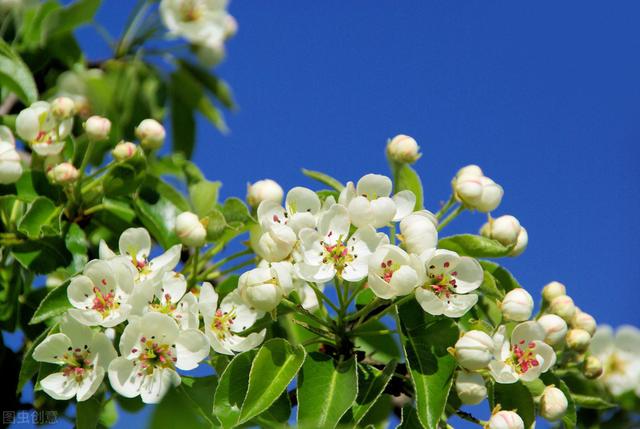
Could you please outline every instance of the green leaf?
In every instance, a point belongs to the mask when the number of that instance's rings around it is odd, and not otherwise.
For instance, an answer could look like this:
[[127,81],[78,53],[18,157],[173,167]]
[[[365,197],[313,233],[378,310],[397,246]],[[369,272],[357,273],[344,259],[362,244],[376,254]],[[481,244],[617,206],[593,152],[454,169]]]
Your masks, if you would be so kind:
[[183,98],[179,95],[180,91],[179,85],[172,80],[169,90],[170,98],[172,138],[172,151],[184,154],[184,157],[191,158],[195,145],[196,130],[195,115],[194,111],[195,107],[184,102]]
[[236,229],[253,220],[247,207],[243,201],[235,197],[226,198],[222,208],[222,212],[228,224],[232,227]]
[[302,427],[330,429],[336,427],[341,418],[353,404],[358,394],[358,388],[355,361],[353,357],[346,361],[336,362],[330,357],[321,353],[313,352],[309,356],[302,368],[298,381],[297,391],[298,399],[298,425]]
[[57,9],[47,16],[43,22],[42,37],[42,44],[46,43],[47,39],[64,33],[73,31],[78,26],[91,22],[101,3],[101,0],[79,0],[62,9]]
[[57,287],[47,294],[36,310],[32,318],[29,323],[34,324],[42,322],[50,318],[63,314],[68,309],[72,307],[67,297],[67,287],[69,283],[68,281]]
[[511,384],[489,383],[489,402],[492,409],[499,404],[503,410],[513,411],[517,409],[517,413],[523,420],[526,428],[530,428],[535,422],[535,411],[533,398],[529,390],[522,382],[519,381]]
[[63,240],[56,237],[47,237],[37,240],[27,241],[12,247],[11,250],[16,259],[26,268],[37,274],[44,274],[49,273],[59,267],[64,267],[68,266],[72,259],[71,255],[67,250]]
[[287,423],[289,420],[291,413],[291,401],[290,403],[288,392],[285,390],[275,402],[265,411],[252,420],[260,425],[260,427],[277,428],[286,428],[288,427]]
[[497,241],[482,236],[467,234],[462,234],[441,238],[438,243],[438,247],[456,252],[461,255],[479,258],[494,258],[507,256],[512,248],[506,247]]
[[26,351],[23,358],[20,370],[16,392],[18,394],[21,392],[25,384],[38,372],[40,364],[32,358],[33,353],[37,345],[39,345],[47,336],[51,329],[50,328],[44,330],[30,345]]
[[334,189],[339,192],[343,190],[345,186],[341,182],[334,178],[324,173],[316,171],[306,169],[302,169],[303,174],[307,176]]
[[207,241],[215,241],[223,235],[225,229],[228,225],[222,212],[216,209],[212,209],[202,220],[206,226],[207,234]]
[[424,202],[422,183],[420,178],[416,171],[408,164],[402,164],[398,166],[396,174],[396,192],[407,190],[413,192],[416,197],[415,211],[424,209],[423,200]]
[[115,216],[127,223],[133,223],[136,217],[136,213],[131,207],[128,201],[122,200],[113,199],[105,197],[102,201],[106,211],[111,215]]
[[242,405],[248,389],[249,377],[252,362],[256,354],[255,350],[237,354],[227,366],[221,375],[214,395],[213,408],[213,414],[222,424],[223,428],[231,428],[237,425],[241,413]]
[[33,280],[33,275],[30,271],[25,269],[19,263],[14,263],[8,266],[0,268],[0,329],[11,331],[15,330],[18,317],[26,313],[28,310],[22,309],[19,303],[20,298],[30,287]]
[[141,198],[134,199],[134,207],[139,218],[144,227],[148,229],[151,234],[165,250],[180,242],[174,231],[175,220],[179,212],[175,205],[164,198],[160,198],[153,204],[148,202]]
[[459,333],[455,322],[447,318],[436,318],[424,312],[417,303],[413,300],[399,307],[399,313],[403,337],[403,342],[408,369],[415,387],[417,410],[420,422],[428,429],[436,429],[445,408],[447,399],[453,380],[453,376],[456,365],[455,358],[446,350],[454,345],[458,338]]
[[195,212],[199,217],[204,217],[212,210],[215,208],[217,203],[219,190],[221,186],[221,182],[217,181],[213,182],[207,180],[203,180],[189,186],[189,196]]
[[101,401],[94,396],[84,401],[78,402],[76,408],[76,429],[94,429],[97,427],[100,414],[101,405]]
[[505,294],[503,290],[498,287],[497,282],[493,275],[487,271],[483,271],[483,282],[479,289],[483,295],[497,300],[502,300]]
[[18,230],[31,239],[36,239],[46,235],[58,235],[60,232],[60,218],[62,211],[62,207],[57,207],[50,199],[43,197],[39,197],[30,203],[28,208],[18,225]]
[[144,169],[140,169],[133,165],[127,163],[123,163],[112,168],[104,175],[103,182],[104,195],[109,197],[128,196],[134,193],[138,188],[144,178]]
[[78,224],[72,223],[65,237],[65,242],[67,249],[72,253],[72,262],[70,268],[70,272],[74,274],[82,270],[88,261],[88,252],[89,244],[84,230]]
[[354,404],[352,407],[353,419],[357,425],[368,412],[383,392],[386,386],[393,375],[396,367],[396,361],[391,361],[382,372],[370,366],[362,365],[358,365],[358,394]]
[[599,397],[590,396],[586,395],[578,394],[573,394],[571,395],[576,406],[592,409],[602,410],[612,408],[617,406]]
[[118,421],[119,414],[114,399],[104,403],[98,421],[100,425],[107,427],[111,427],[115,425]]
[[5,87],[16,95],[26,106],[38,100],[38,93],[36,85],[30,70],[17,53],[0,37],[0,86]]
[[182,60],[179,60],[180,64],[186,69],[207,89],[228,109],[233,109],[236,107],[231,90],[227,83],[223,80],[214,75],[208,70],[199,65]]
[[[401,356],[400,348],[396,340],[396,336],[392,334],[377,335],[364,335],[356,337],[355,342],[356,349],[363,351],[369,359],[386,364],[393,360],[399,360]],[[388,328],[385,324],[379,321],[367,322],[358,332],[380,331]]]
[[397,426],[396,429],[422,429],[422,424],[421,424],[416,410],[410,403],[402,407],[401,421],[400,425]]
[[173,186],[159,178],[152,175],[147,175],[142,186],[140,193],[143,194],[150,193],[157,194],[166,199],[174,205],[181,211],[190,211],[191,209],[190,205],[181,192],[180,192]]
[[213,375],[204,377],[193,378],[183,376],[181,385],[171,389],[169,391],[155,409],[150,426],[155,429],[173,429],[183,427],[208,429],[219,424],[211,413],[214,395],[217,385],[217,377]]
[[287,387],[293,379],[304,362],[306,355],[305,349],[301,346],[293,346],[283,339],[275,338],[264,343],[256,355],[251,368],[247,393],[242,406],[239,423],[246,422],[270,407]]
[[522,287],[519,283],[507,269],[493,262],[489,261],[479,261],[484,270],[492,275],[500,289],[505,292],[508,292],[514,289]]
[[563,416],[562,421],[566,429],[571,429],[575,428],[577,423],[576,405],[568,386],[563,381],[550,371],[546,371],[548,372],[541,374],[540,379],[547,385],[553,385],[562,391],[566,398],[568,403],[567,410]]

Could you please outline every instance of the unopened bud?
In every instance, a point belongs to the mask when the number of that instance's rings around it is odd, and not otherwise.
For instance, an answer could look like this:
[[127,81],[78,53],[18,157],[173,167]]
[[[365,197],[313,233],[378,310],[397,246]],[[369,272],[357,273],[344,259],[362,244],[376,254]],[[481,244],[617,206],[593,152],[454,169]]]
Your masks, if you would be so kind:
[[542,293],[543,299],[547,301],[547,302],[551,302],[554,298],[566,295],[566,287],[561,283],[556,281],[552,281],[546,285],[543,289]]
[[552,421],[559,420],[566,413],[568,405],[567,398],[561,390],[553,386],[547,386],[544,390],[540,402],[540,415],[547,420]]
[[135,130],[136,137],[140,140],[142,147],[149,150],[159,148],[163,145],[166,133],[164,127],[159,122],[154,119],[144,119]]
[[523,253],[526,249],[528,244],[528,235],[527,230],[523,227],[521,227],[516,242],[515,246],[511,250],[511,251],[508,255],[513,257],[518,256]]
[[591,335],[586,331],[582,329],[570,329],[567,334],[565,338],[566,343],[569,348],[578,352],[582,352],[586,351],[590,344],[591,340]]
[[111,122],[106,118],[99,116],[95,115],[88,118],[84,124],[85,130],[89,139],[93,141],[99,141],[106,140],[109,136],[111,128]]
[[75,107],[75,102],[71,98],[62,96],[64,97],[58,97],[51,102],[51,111],[55,118],[59,120],[67,119],[73,116],[76,112]]
[[577,309],[575,314],[571,321],[571,326],[574,328],[582,329],[588,332],[592,337],[595,332],[597,327],[596,321],[590,314],[581,311]]
[[504,192],[502,187],[489,178],[483,175],[482,171],[478,166],[470,165],[459,170],[452,182],[452,186],[455,197],[470,209],[475,209],[482,212],[489,212],[498,207],[502,199]]
[[484,332],[477,330],[471,330],[464,334],[455,344],[455,356],[459,365],[466,369],[473,370],[481,369],[486,367],[492,359],[493,341],[491,337]]
[[516,413],[512,411],[499,411],[492,415],[488,423],[488,429],[524,429],[524,423],[521,417]]
[[463,404],[472,405],[478,404],[484,400],[487,396],[487,391],[483,377],[477,373],[469,373],[464,371],[460,371],[457,376],[455,385],[457,394]]
[[437,246],[438,238],[437,226],[438,222],[437,218],[430,212],[426,210],[420,210],[412,213],[402,219],[400,223],[400,228],[403,244],[406,250],[410,253],[420,254],[429,249],[433,249]]
[[599,377],[603,374],[603,366],[601,360],[594,356],[589,356],[583,361],[582,371],[585,376],[589,379],[595,379]]
[[77,180],[79,173],[77,169],[69,162],[64,162],[57,165],[48,171],[48,175],[51,181],[55,183],[62,184],[67,184],[75,182]]
[[566,322],[570,322],[574,316],[576,311],[576,308],[572,298],[566,295],[562,295],[555,298],[551,301],[549,308],[549,313],[555,314],[563,318]]
[[224,20],[224,31],[225,39],[228,39],[235,36],[237,34],[238,28],[238,23],[236,19],[231,15],[227,14]]
[[175,230],[176,234],[183,244],[188,246],[199,247],[205,244],[206,236],[206,230],[204,226],[200,221],[196,214],[189,212],[183,212],[177,216],[175,224]]
[[273,263],[270,268],[256,268],[242,274],[238,282],[238,288],[242,297],[247,304],[256,309],[262,311],[269,312],[276,308],[284,296],[291,292],[293,285],[291,275],[292,265],[288,262]]
[[545,332],[545,342],[551,345],[560,344],[564,339],[568,330],[567,323],[560,317],[554,314],[545,314],[538,319],[537,321],[543,328]]
[[280,204],[282,201],[284,193],[282,188],[276,181],[269,179],[265,179],[254,182],[256,183],[247,185],[247,193],[246,197],[248,204],[252,207],[256,208],[264,201],[271,201]]
[[390,159],[399,163],[407,163],[411,164],[418,160],[421,156],[419,152],[420,148],[415,140],[409,136],[400,134],[396,136],[387,143],[387,153]]
[[129,159],[135,155],[137,150],[137,146],[133,143],[124,141],[119,143],[118,143],[112,151],[113,157],[118,161],[123,161]]
[[521,322],[529,319],[533,310],[534,302],[530,294],[524,288],[517,288],[508,292],[505,296],[501,304],[502,315],[508,320]]
[[480,234],[488,238],[496,240],[505,246],[510,247],[516,244],[519,234],[522,228],[518,219],[510,215],[505,215],[494,219],[492,219],[488,222],[484,224],[480,231]]

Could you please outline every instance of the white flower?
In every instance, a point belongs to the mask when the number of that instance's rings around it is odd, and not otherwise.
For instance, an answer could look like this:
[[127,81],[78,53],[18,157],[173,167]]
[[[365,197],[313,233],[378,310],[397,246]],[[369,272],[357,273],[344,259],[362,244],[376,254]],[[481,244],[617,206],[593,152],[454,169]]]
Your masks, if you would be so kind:
[[455,351],[455,357],[459,365],[464,368],[470,370],[477,370],[485,368],[490,363],[493,358],[493,349],[494,343],[491,337],[483,331],[476,330],[472,330],[465,333],[456,343],[454,347]]
[[360,179],[355,188],[352,182],[348,182],[339,197],[339,203],[347,207],[351,221],[356,227],[361,228],[367,226],[378,228],[388,225],[391,221],[399,221],[411,213],[415,207],[416,197],[412,192],[407,190],[399,192],[391,198],[392,182],[388,177],[375,174],[367,174]]
[[439,249],[420,256],[426,263],[426,276],[422,279],[421,286],[416,289],[416,300],[427,313],[434,315],[444,315],[448,317],[461,317],[477,302],[478,296],[472,292],[482,284],[483,278],[483,272],[482,268],[476,259],[464,256],[460,257],[457,253],[447,250]]
[[175,224],[175,230],[176,234],[183,244],[187,246],[200,247],[205,244],[207,231],[197,215],[191,212],[186,211],[181,213],[176,217]]
[[251,207],[257,207],[264,201],[270,201],[278,205],[281,204],[284,193],[282,187],[276,182],[270,179],[265,179],[254,182],[256,183],[247,185],[247,191],[246,200]]
[[563,318],[565,321],[570,322],[574,316],[576,312],[576,308],[574,302],[571,297],[565,295],[561,295],[551,300],[548,310],[550,313],[555,314]]
[[75,113],[75,103],[71,98],[62,96],[54,99],[51,103],[51,111],[54,116],[59,120],[63,120],[72,117]]
[[108,139],[111,128],[111,122],[109,119],[99,116],[95,115],[88,118],[84,124],[84,128],[87,135],[90,140],[95,141],[100,141]]
[[603,364],[604,372],[600,379],[612,394],[617,396],[635,389],[637,394],[640,389],[640,332],[637,328],[626,325],[619,327],[615,335],[611,327],[606,325],[600,325],[596,331],[591,341],[590,350]]
[[272,264],[267,268],[256,268],[242,274],[239,279],[238,284],[238,289],[243,300],[252,307],[260,311],[269,312],[276,308],[280,301],[293,290],[293,284],[291,276],[293,268],[290,262],[277,262]]
[[23,170],[19,154],[16,150],[14,137],[10,129],[5,126],[0,126],[0,184],[7,184],[16,182],[21,177]]
[[316,193],[309,189],[302,187],[295,187],[288,192],[285,201],[285,205],[283,208],[278,202],[271,200],[265,200],[258,206],[257,213],[258,220],[264,229],[272,227],[287,226],[297,233],[304,228],[315,228],[317,221],[316,217],[321,209],[321,203],[319,198]]
[[501,186],[497,184],[491,179],[485,176],[480,168],[475,165],[469,165],[459,170],[452,182],[454,194],[458,200],[462,202],[468,207],[483,212],[489,212],[498,207],[502,199],[504,192]]
[[576,328],[582,329],[588,332],[591,336],[595,333],[597,326],[596,320],[589,314],[580,310],[581,309],[576,309],[574,316],[571,321],[571,327]]
[[230,355],[252,349],[261,344],[264,339],[266,332],[265,328],[259,332],[251,333],[245,337],[237,334],[251,327],[264,313],[252,309],[244,303],[237,289],[225,296],[218,307],[218,295],[210,283],[204,282],[201,287],[199,303],[199,308],[204,320],[205,332],[214,351],[223,354]]
[[502,314],[507,320],[516,321],[525,321],[529,319],[533,310],[534,302],[530,294],[524,288],[515,288],[507,293],[502,301],[501,306]]
[[420,280],[424,278],[424,265],[417,255],[410,255],[400,248],[393,245],[388,244],[379,246],[376,250],[369,258],[368,266],[369,264],[368,285],[377,296],[384,299],[391,299],[398,296],[403,296],[412,292],[418,285]]
[[568,348],[580,352],[584,352],[588,348],[591,341],[591,336],[586,330],[573,328],[568,331],[565,338],[565,341]]
[[303,260],[295,265],[297,275],[308,282],[323,283],[328,282],[337,275],[345,280],[353,282],[361,280],[368,275],[368,259],[380,244],[387,243],[388,239],[386,235],[377,232],[370,226],[359,229],[349,238],[350,223],[347,209],[338,203],[329,208],[327,212],[323,213],[318,222],[318,231],[306,227],[299,232]]
[[387,143],[387,154],[391,160],[401,163],[414,163],[422,156],[419,152],[420,148],[415,140],[409,136],[400,134],[396,136]]
[[150,312],[129,322],[120,339],[119,349],[121,356],[112,361],[108,369],[109,380],[114,390],[123,396],[130,398],[140,395],[144,403],[158,403],[172,385],[179,385],[181,380],[175,369],[189,370],[194,369],[209,354],[209,342],[203,333],[195,329],[180,330],[173,318],[160,313]]
[[272,262],[277,262],[287,259],[291,254],[298,240],[295,232],[288,225],[272,224],[264,227],[256,226],[250,232],[250,244],[255,253],[263,259]]
[[67,289],[67,295],[70,302],[75,308],[69,309],[69,314],[81,323],[90,326],[99,325],[105,327],[112,327],[124,321],[131,309],[128,301],[133,289],[135,271],[127,263],[120,258],[115,258],[109,261],[99,260],[92,260],[85,267],[82,274],[77,276],[72,279]]
[[189,42],[197,45],[209,43],[221,43],[226,37],[226,18],[228,14],[225,9],[227,2],[226,0],[162,0],[160,3],[160,11],[164,24],[172,35],[185,37]]
[[496,382],[504,384],[514,383],[519,380],[532,381],[538,378],[540,374],[546,372],[555,364],[556,356],[552,348],[544,342],[545,331],[535,320],[518,324],[512,332],[510,341],[505,336],[505,328],[503,324],[494,336],[494,352],[495,360],[489,363],[491,373]]
[[561,282],[553,281],[544,286],[542,293],[543,299],[547,301],[547,302],[551,302],[554,298],[566,295],[566,287]]
[[140,141],[141,146],[146,149],[158,149],[163,145],[166,134],[164,127],[159,122],[154,119],[145,119],[135,128],[135,135]]
[[430,212],[425,210],[414,212],[403,218],[400,222],[400,229],[402,241],[405,249],[410,253],[421,254],[428,250],[435,249],[438,241],[437,218]]
[[499,411],[492,415],[487,426],[488,429],[524,429],[524,423],[522,419],[516,412],[510,411]]
[[463,404],[472,405],[478,404],[484,400],[487,396],[487,391],[483,377],[479,374],[475,373],[471,373],[464,371],[459,371],[455,383],[456,392],[458,396]]
[[553,386],[547,386],[544,390],[540,402],[540,415],[547,420],[552,421],[559,420],[566,413],[568,406],[568,400],[561,390]]
[[568,328],[566,322],[560,317],[554,314],[544,314],[537,321],[543,328],[545,332],[545,342],[551,345],[555,345],[564,341]]
[[486,237],[496,240],[505,246],[510,247],[515,245],[522,228],[518,219],[510,215],[504,215],[494,219],[490,218],[488,222],[483,225],[480,231],[480,234]]
[[118,161],[123,161],[131,158],[135,155],[137,151],[137,147],[134,143],[130,142],[122,141],[116,145],[112,152],[113,157]]
[[[174,269],[180,260],[181,246],[180,244],[171,247],[163,254],[149,260],[151,248],[151,239],[147,230],[143,228],[129,228],[121,234],[119,241],[119,255],[127,257],[128,262],[136,269],[137,273],[135,280],[135,285],[140,285],[148,281],[152,283],[160,280],[163,274]],[[117,256],[106,244],[104,241],[100,241],[99,252],[100,259],[111,259]]]
[[154,288],[145,288],[143,292],[132,295],[130,303],[132,307],[130,315],[142,315],[148,312],[157,312],[171,316],[178,324],[181,329],[197,329],[199,324],[198,302],[193,293],[187,291],[187,283],[184,276],[179,273],[171,271],[163,274],[161,282]]
[[74,183],[78,178],[79,172],[74,165],[68,162],[63,162],[50,169],[47,174],[50,179],[53,183],[64,184]]
[[48,395],[57,400],[68,400],[75,396],[79,402],[86,400],[94,394],[102,382],[108,365],[117,355],[110,341],[105,334],[93,331],[70,317],[65,316],[60,325],[60,333],[49,335],[34,349],[33,356],[35,361],[61,365],[60,370],[49,375],[40,381],[41,387]]
[[30,106],[19,113],[16,119],[16,129],[17,133],[25,142],[29,143],[34,151],[41,156],[49,156],[59,154],[63,149],[65,144],[64,139],[70,134],[73,124],[73,118],[69,118],[62,121],[57,120],[51,110],[50,103],[43,101],[37,101]]

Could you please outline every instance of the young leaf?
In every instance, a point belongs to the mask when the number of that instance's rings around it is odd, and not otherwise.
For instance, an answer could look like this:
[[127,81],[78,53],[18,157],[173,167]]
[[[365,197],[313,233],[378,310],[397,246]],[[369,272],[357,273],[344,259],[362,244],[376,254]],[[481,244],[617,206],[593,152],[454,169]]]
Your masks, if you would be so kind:
[[76,429],[95,429],[98,424],[98,420],[100,416],[101,402],[98,398],[94,396],[84,401],[77,402],[76,415]]
[[189,186],[189,195],[194,211],[194,213],[201,217],[206,216],[216,206],[218,198],[218,193],[222,183],[218,181],[213,182],[207,180],[203,180]]
[[57,207],[50,199],[43,197],[39,197],[31,202],[26,212],[18,224],[18,230],[31,239],[36,239],[46,235],[58,235],[60,232],[60,218],[62,211],[62,207]]
[[30,70],[25,64],[17,53],[0,37],[0,86],[6,88],[15,94],[26,106],[38,100],[38,93],[36,85]]
[[57,287],[47,294],[36,310],[29,324],[34,324],[42,322],[50,318],[63,314],[68,309],[72,307],[67,297],[67,288],[69,283],[68,281]]
[[439,240],[438,247],[456,252],[461,255],[479,258],[495,258],[507,256],[512,248],[506,247],[497,241],[482,236],[467,234],[462,234],[445,237]]
[[60,267],[67,267],[71,261],[71,254],[68,252],[62,239],[55,237],[46,237],[38,240],[26,241],[11,248],[12,253],[22,266],[36,274],[44,274],[49,273]]
[[101,0],[79,0],[63,8],[57,9],[45,18],[42,25],[42,44],[46,43],[47,39],[64,33],[73,31],[77,27],[86,23],[90,23],[97,10],[101,3]]
[[226,199],[223,205],[222,210],[227,223],[234,228],[238,228],[247,223],[253,220],[246,205],[239,198],[231,197]]
[[334,189],[339,192],[343,190],[345,186],[341,182],[334,178],[324,173],[316,171],[306,169],[302,169],[303,174],[307,176]]
[[23,358],[20,370],[16,392],[18,394],[21,392],[24,386],[38,371],[40,363],[36,361],[32,358],[33,352],[37,346],[46,338],[51,329],[50,328],[44,330],[30,345],[26,351]]
[[309,356],[302,368],[298,381],[297,391],[298,397],[298,426],[302,427],[331,429],[336,427],[341,418],[353,404],[358,394],[356,367],[355,360],[351,358],[342,362],[336,362],[330,357],[321,353],[313,352]]
[[484,270],[492,275],[500,289],[505,292],[508,292],[514,289],[522,287],[519,283],[507,269],[493,262],[489,261],[479,261]]
[[358,394],[355,402],[352,408],[353,420],[357,425],[371,408],[383,392],[386,386],[393,375],[396,367],[396,361],[392,361],[381,371],[369,366],[363,365],[358,365]]
[[420,210],[424,209],[423,200],[424,202],[422,183],[420,178],[416,171],[408,164],[403,164],[398,167],[396,174],[396,187],[395,192],[405,190],[409,190],[415,194],[416,198],[415,210]]
[[256,354],[255,350],[237,354],[227,366],[221,375],[214,395],[213,408],[213,414],[221,423],[223,428],[231,428],[237,425],[242,407],[243,402],[248,389],[249,377],[252,362]]
[[403,342],[407,364],[415,389],[418,417],[421,423],[428,429],[436,429],[445,408],[447,399],[453,380],[453,376],[456,365],[455,358],[446,350],[455,344],[459,334],[457,326],[452,320],[435,318],[424,312],[418,304],[413,300],[399,307],[399,313],[403,337]]
[[573,401],[577,406],[586,408],[599,410],[603,410],[615,407],[616,405],[605,400],[599,397],[585,395],[579,394],[572,394]]
[[211,413],[214,394],[217,384],[217,378],[214,374],[210,376],[193,378],[183,376],[181,385],[170,389],[157,407],[151,419],[150,427],[158,429],[173,429],[181,427],[209,429],[213,426],[218,426],[218,422]]
[[88,261],[88,250],[89,244],[85,232],[81,227],[74,223],[70,226],[65,238],[65,243],[67,248],[71,253],[73,258],[70,267],[70,272],[74,274],[82,270]]
[[165,250],[173,245],[181,243],[174,232],[175,220],[179,212],[175,205],[166,199],[161,197],[153,205],[141,198],[134,199],[134,207],[139,218],[143,225],[160,244]]
[[305,349],[301,346],[293,346],[283,339],[275,338],[264,343],[256,355],[251,367],[248,389],[242,406],[239,423],[244,423],[270,407],[278,398],[297,374],[305,359],[306,355]]

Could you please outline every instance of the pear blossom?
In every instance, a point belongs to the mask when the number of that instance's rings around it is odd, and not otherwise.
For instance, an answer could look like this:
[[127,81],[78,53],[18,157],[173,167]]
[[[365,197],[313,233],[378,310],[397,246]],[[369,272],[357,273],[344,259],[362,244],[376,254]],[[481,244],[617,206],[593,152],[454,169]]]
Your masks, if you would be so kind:
[[176,234],[183,244],[187,246],[199,247],[203,246],[206,240],[206,235],[207,233],[205,227],[202,223],[197,215],[188,211],[180,213],[176,218],[175,225],[175,230]]
[[565,285],[561,283],[556,281],[552,281],[543,287],[542,294],[544,301],[550,302],[557,297],[566,295],[566,289]]
[[595,333],[597,326],[596,320],[588,313],[584,312],[577,308],[574,316],[571,321],[571,327],[582,329],[586,331],[591,335]]
[[469,208],[484,212],[490,212],[498,207],[502,199],[504,192],[502,187],[489,178],[484,175],[480,167],[474,165],[470,165],[460,169],[452,181],[452,187],[456,198]]
[[14,137],[10,129],[5,126],[0,126],[0,184],[7,184],[16,182],[21,177],[23,170],[19,154],[16,150]]
[[570,322],[574,316],[576,312],[576,308],[574,302],[572,298],[566,295],[561,295],[563,296],[558,296],[551,301],[548,310],[550,313],[555,314],[563,318],[565,321]]
[[417,255],[412,254],[410,255],[400,248],[393,245],[388,244],[379,246],[376,250],[370,257],[368,263],[369,267],[368,284],[372,291],[379,297],[385,299],[391,299],[398,296],[403,296],[409,294],[418,286],[420,279],[424,279],[424,265]]
[[544,342],[546,334],[541,325],[534,321],[517,324],[512,333],[510,340],[506,338],[506,330],[504,325],[500,326],[493,338],[494,344],[494,360],[489,363],[489,368],[494,379],[497,383],[508,384],[514,383],[519,380],[526,381],[532,381],[538,378],[540,374],[550,369],[556,363],[556,355],[552,348]]
[[271,201],[276,204],[280,205],[284,194],[282,187],[276,182],[270,179],[266,179],[262,180],[259,180],[252,184],[247,184],[247,191],[246,200],[251,207],[257,207],[264,201]]
[[190,370],[195,369],[198,365],[209,353],[209,343],[205,335],[197,329],[180,330],[177,323],[167,315],[155,312],[149,312],[138,318],[131,320],[125,329],[120,339],[119,348],[121,356],[113,360],[108,368],[110,384],[117,393],[129,398],[140,396],[144,403],[158,403],[171,386],[180,384],[181,380],[175,369]]
[[587,331],[582,329],[572,328],[567,333],[565,339],[566,344],[569,349],[574,350],[578,352],[584,352],[588,348],[591,341],[591,336]]
[[141,146],[146,149],[158,149],[163,145],[166,134],[166,132],[162,124],[154,119],[145,119],[135,128],[135,135],[140,141]]
[[619,327],[615,333],[609,325],[600,325],[597,329],[591,341],[590,352],[601,361],[604,371],[600,379],[611,393],[615,396],[634,390],[639,394],[640,390],[640,348],[640,330],[632,326],[626,325]]
[[168,29],[171,35],[184,37],[190,42],[196,45],[219,42],[223,41],[226,37],[227,19],[227,13],[225,9],[227,4],[227,0],[162,0],[160,3],[160,14],[165,25]]
[[369,226],[376,228],[384,227],[393,221],[399,221],[414,211],[416,196],[409,190],[400,191],[391,198],[392,182],[388,177],[376,174],[367,174],[360,179],[355,187],[350,181],[340,194],[338,202],[347,207],[351,221],[358,228]]
[[487,396],[487,391],[483,377],[480,374],[463,371],[459,371],[455,383],[456,392],[458,396],[463,404],[472,405],[478,404],[484,400]]
[[124,321],[127,317],[131,307],[128,301],[133,291],[135,270],[121,258],[115,258],[109,261],[99,260],[92,260],[85,267],[82,274],[72,278],[67,290],[68,299],[74,308],[68,310],[69,314],[81,323],[90,326],[99,325],[105,327],[112,327]]
[[290,257],[298,241],[297,235],[288,225],[272,224],[261,227],[259,225],[253,228],[250,232],[250,244],[255,253],[261,258],[270,262],[276,262],[284,260]]
[[426,210],[422,210],[411,213],[400,221],[400,226],[401,238],[404,248],[410,253],[421,254],[428,250],[436,249],[438,240],[438,233],[437,228],[438,220],[432,213]]
[[284,208],[277,202],[271,199],[263,201],[258,207],[257,212],[258,221],[265,230],[272,226],[288,226],[296,233],[305,228],[316,228],[317,216],[321,209],[321,203],[319,198],[315,192],[307,188],[301,187],[294,187],[286,195]]
[[84,128],[86,133],[88,137],[91,141],[100,141],[108,139],[111,129],[111,122],[109,119],[96,115],[89,117],[84,124]]
[[504,215],[494,219],[490,218],[488,222],[483,225],[480,231],[481,235],[495,240],[508,247],[515,246],[522,227],[518,219],[510,215]]
[[192,292],[187,292],[187,281],[183,275],[174,271],[170,271],[163,274],[161,281],[153,288],[146,288],[142,293],[134,294],[130,301],[132,308],[130,315],[134,315],[140,316],[148,312],[157,312],[171,316],[178,324],[180,329],[197,329],[199,325],[198,300]]
[[51,109],[51,105],[45,101],[37,101],[19,113],[16,119],[16,129],[18,136],[31,145],[32,149],[40,156],[49,156],[59,154],[63,149],[65,144],[64,140],[71,132],[73,125],[73,118],[71,117],[61,121],[57,120]]
[[403,163],[414,163],[422,156],[419,152],[420,148],[414,138],[401,134],[396,136],[387,143],[387,154],[390,159],[396,162]]
[[226,295],[218,305],[218,294],[210,283],[204,282],[200,290],[199,309],[204,321],[205,332],[214,351],[218,353],[229,355],[253,349],[262,343],[266,333],[266,329],[251,333],[245,337],[237,334],[251,327],[265,313],[251,308],[242,299],[238,289]]
[[276,308],[282,299],[293,291],[293,282],[291,277],[293,269],[291,262],[278,262],[270,264],[270,267],[259,267],[244,273],[240,276],[238,283],[238,289],[243,300],[253,308],[259,311],[268,312]]
[[137,150],[137,146],[131,142],[122,141],[116,145],[112,152],[113,157],[118,161],[123,161],[132,158],[136,154]]
[[378,233],[370,226],[366,226],[358,230],[349,238],[350,223],[347,209],[339,204],[335,204],[319,218],[317,231],[310,228],[304,228],[299,232],[301,249],[303,260],[295,265],[298,277],[310,282],[321,283],[328,282],[336,276],[348,281],[355,282],[367,277],[368,271],[368,260],[371,254],[382,244],[388,244],[388,237],[382,233]]
[[63,162],[50,169],[47,174],[49,178],[53,183],[62,184],[62,185],[66,184],[73,183],[77,180],[79,176],[79,172],[74,165],[68,162]]
[[563,417],[567,410],[568,406],[568,400],[561,390],[554,386],[546,386],[540,400],[540,415],[547,420],[552,421],[556,421]]
[[492,415],[487,425],[486,424],[487,429],[525,429],[524,421],[522,419],[516,412],[503,410],[499,411]]
[[59,120],[63,120],[72,117],[75,113],[75,104],[73,100],[68,97],[62,96],[54,99],[51,103],[51,111],[55,118]]
[[554,314],[544,314],[537,321],[543,328],[545,331],[545,341],[547,344],[554,345],[559,344],[564,341],[564,339],[568,330],[567,323],[560,317]]
[[493,358],[493,351],[494,343],[492,338],[484,332],[479,330],[472,330],[465,333],[455,344],[454,349],[455,358],[460,366],[468,370],[477,370],[485,368],[490,363]]
[[421,256],[426,265],[426,274],[421,280],[421,285],[416,290],[416,299],[425,312],[434,315],[443,315],[454,318],[461,317],[477,302],[478,296],[472,292],[482,284],[484,274],[482,268],[476,259],[464,256],[460,257],[457,253],[447,250],[440,249],[427,252]]
[[525,321],[529,319],[532,313],[534,305],[533,297],[523,288],[515,288],[507,293],[503,299],[500,305],[503,316],[508,320],[515,321]]
[[514,257],[518,256],[523,253],[526,249],[528,245],[528,233],[525,227],[521,227],[517,237],[516,242],[512,249],[510,251],[508,255]]
[[60,325],[60,332],[47,336],[33,351],[33,360],[59,365],[61,369],[49,375],[40,381],[41,387],[48,395],[57,400],[67,400],[76,397],[77,401],[84,401],[90,398],[96,391],[102,382],[109,363],[118,356],[111,342],[104,333],[96,332],[68,316],[64,316]]

